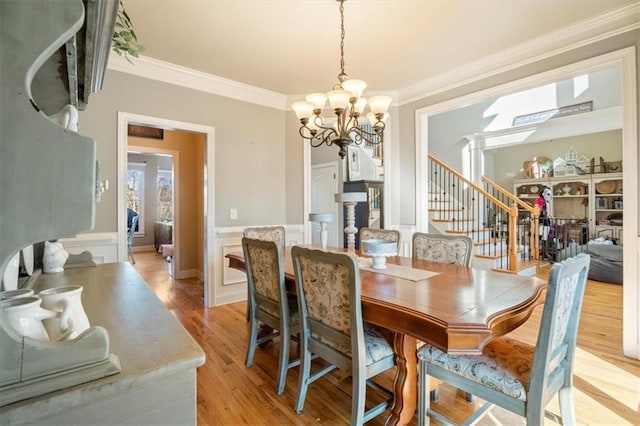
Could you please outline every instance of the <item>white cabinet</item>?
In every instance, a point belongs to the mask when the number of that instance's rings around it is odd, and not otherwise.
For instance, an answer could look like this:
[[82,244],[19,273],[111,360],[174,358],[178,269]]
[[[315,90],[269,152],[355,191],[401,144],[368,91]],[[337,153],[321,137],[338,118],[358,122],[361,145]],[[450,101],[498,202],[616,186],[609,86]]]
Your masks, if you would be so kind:
[[590,238],[607,237],[616,240],[618,244],[622,245],[623,223],[623,186],[622,173],[602,173],[596,174],[555,177],[536,179],[514,179],[514,192],[517,196],[533,205],[540,191],[546,186],[552,189],[553,197],[549,210],[550,217],[560,220],[565,219],[588,223]]

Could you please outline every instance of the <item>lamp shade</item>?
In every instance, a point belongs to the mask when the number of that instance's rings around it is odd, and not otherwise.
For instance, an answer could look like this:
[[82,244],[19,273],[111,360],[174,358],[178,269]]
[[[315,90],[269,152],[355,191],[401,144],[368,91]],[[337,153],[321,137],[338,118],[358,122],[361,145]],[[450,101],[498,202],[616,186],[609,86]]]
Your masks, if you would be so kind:
[[351,93],[345,90],[332,90],[327,93],[328,100],[331,106],[334,110],[339,109],[345,109],[349,105],[349,101],[351,96]]
[[314,222],[333,222],[335,219],[335,214],[333,213],[310,213],[309,216],[309,221]]
[[363,202],[367,200],[367,192],[345,192],[343,193],[338,193],[334,194],[334,198],[335,202]]
[[316,109],[318,109],[322,110],[324,107],[326,103],[327,97],[324,93],[311,93],[305,97],[305,100],[312,103]]
[[371,110],[374,114],[382,114],[386,113],[392,100],[391,96],[374,96],[369,98],[368,102]]
[[361,80],[353,79],[348,79],[341,83],[342,88],[347,91],[351,93],[351,96],[357,98],[361,97],[363,92],[367,85],[367,83]]
[[299,119],[308,118],[313,114],[314,104],[310,102],[304,101],[299,101],[292,104],[292,108]]
[[362,114],[363,111],[367,104],[367,100],[364,98],[358,98],[353,107],[354,108],[354,112],[358,114]]

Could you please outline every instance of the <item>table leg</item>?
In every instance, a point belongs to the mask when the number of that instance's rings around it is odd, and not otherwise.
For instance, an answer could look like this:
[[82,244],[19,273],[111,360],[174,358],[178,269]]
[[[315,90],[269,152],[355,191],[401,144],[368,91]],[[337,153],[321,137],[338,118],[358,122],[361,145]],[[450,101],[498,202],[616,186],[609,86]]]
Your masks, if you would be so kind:
[[405,425],[411,422],[415,413],[417,398],[417,374],[416,339],[410,336],[399,333],[395,333],[394,342],[394,351],[396,355],[397,370],[394,382],[394,399],[390,415],[386,422],[387,425]]

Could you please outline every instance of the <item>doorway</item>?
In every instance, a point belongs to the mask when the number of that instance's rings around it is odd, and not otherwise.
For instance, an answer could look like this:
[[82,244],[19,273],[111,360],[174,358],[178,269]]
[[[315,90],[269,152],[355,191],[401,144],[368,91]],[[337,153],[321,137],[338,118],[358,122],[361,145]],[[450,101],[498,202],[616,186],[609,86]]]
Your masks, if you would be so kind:
[[[333,213],[335,217],[334,221],[326,224],[327,236],[327,247],[339,247],[343,245],[340,236],[339,206],[335,201],[334,194],[339,193],[338,176],[338,167],[339,163],[337,162],[325,163],[312,166],[311,179],[311,213]],[[320,235],[320,225],[315,223],[312,227],[312,245],[321,246]]]
[[[128,124],[132,124],[187,133],[204,139],[202,156],[201,167],[193,167],[199,170],[197,181],[187,182],[183,181],[181,185],[186,185],[187,190],[180,192],[177,188],[174,192],[176,203],[183,202],[188,198],[189,193],[198,194],[202,202],[196,204],[197,213],[203,218],[201,228],[194,231],[192,235],[179,232],[189,209],[184,209],[182,220],[180,216],[180,208],[176,205],[174,221],[174,245],[179,248],[182,239],[191,237],[199,239],[202,250],[202,254],[198,260],[202,266],[202,279],[204,283],[205,306],[209,307],[214,298],[212,292],[214,288],[213,261],[215,244],[214,150],[214,128],[207,126],[127,113],[119,111],[118,116],[118,229],[118,261],[127,261],[126,230],[127,221],[126,212],[125,189],[126,185]],[[182,260],[174,253],[174,274],[183,270],[181,263],[185,262],[184,255]],[[174,157],[174,172],[178,174],[180,157]]]
[[636,99],[636,61],[634,48],[627,48],[550,71],[445,102],[416,110],[416,223],[418,230],[428,229],[428,198],[427,194],[428,168],[424,159],[428,158],[429,148],[429,117],[459,108],[465,105],[477,103],[501,96],[609,67],[619,67],[622,71],[622,147],[623,158],[630,160],[623,169],[625,196],[623,212],[625,218],[624,235],[624,251],[623,330],[623,351],[625,355],[636,359],[640,358],[640,312],[636,308],[640,302],[639,270],[634,265],[638,265],[638,211],[638,162]]

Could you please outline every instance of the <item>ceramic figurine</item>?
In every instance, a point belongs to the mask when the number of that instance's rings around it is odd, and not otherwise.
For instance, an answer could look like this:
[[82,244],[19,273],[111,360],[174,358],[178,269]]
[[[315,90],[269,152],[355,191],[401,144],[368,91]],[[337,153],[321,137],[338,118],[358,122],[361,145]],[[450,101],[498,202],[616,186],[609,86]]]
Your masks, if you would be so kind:
[[43,259],[43,273],[49,273],[62,272],[64,269],[64,265],[69,256],[68,252],[63,247],[62,243],[45,241],[45,245]]

